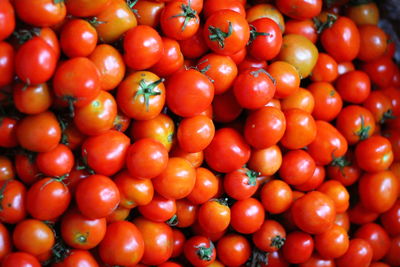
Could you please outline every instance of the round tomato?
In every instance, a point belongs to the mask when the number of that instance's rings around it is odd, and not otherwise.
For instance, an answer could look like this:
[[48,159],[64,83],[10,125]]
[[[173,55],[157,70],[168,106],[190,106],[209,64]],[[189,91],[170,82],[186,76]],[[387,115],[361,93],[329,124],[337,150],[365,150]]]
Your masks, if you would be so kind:
[[29,253],[21,252],[13,252],[4,257],[2,261],[2,267],[15,266],[23,266],[36,267],[40,267],[41,265],[37,258],[33,256]]
[[215,127],[213,121],[208,117],[204,115],[199,115],[192,117],[183,119],[180,123],[178,127],[177,134],[177,139],[180,147],[184,150],[191,153],[199,152],[205,149],[211,142],[214,136],[215,132]]
[[1,0],[0,15],[0,41],[4,40],[5,39],[12,34],[15,28],[16,21],[15,20],[15,13],[14,9],[12,5],[9,1],[5,0]]
[[207,238],[203,236],[194,236],[187,240],[184,246],[184,254],[187,260],[192,264],[199,267],[208,266],[215,261],[216,257],[216,250],[212,242]]
[[359,229],[358,227],[357,231],[353,234],[355,238],[360,238],[368,241],[371,246],[372,250],[372,260],[377,261],[381,259],[386,255],[390,248],[391,241],[389,236],[383,227],[375,223],[370,223],[362,225]]
[[201,205],[198,212],[198,221],[202,228],[206,230],[211,233],[219,233],[224,231],[229,225],[231,221],[231,211],[227,204],[225,200],[212,199],[207,202]]
[[396,235],[400,234],[400,200],[398,199],[395,203],[389,210],[385,212],[380,215],[380,219],[381,223],[388,234],[392,235]]
[[312,81],[317,82],[333,82],[338,76],[338,64],[329,54],[323,53],[319,53],[317,62],[315,66],[312,71],[311,78]]
[[251,29],[250,34],[250,43],[248,46],[248,53],[256,59],[265,61],[270,60],[274,58],[278,55],[282,45],[282,34],[280,28],[276,22],[269,18],[261,18],[248,23]]
[[270,176],[276,173],[279,169],[282,163],[282,154],[280,149],[278,145],[274,145],[270,147],[265,149],[254,149],[251,151],[251,155],[248,163],[248,167],[253,170],[260,173],[260,175],[266,176]]
[[6,180],[0,182],[0,193],[1,191],[0,197],[1,201],[0,202],[0,220],[5,223],[14,224],[19,222],[23,220],[27,215],[25,202],[27,189],[22,183],[16,180]]
[[345,254],[349,247],[349,237],[346,230],[342,227],[334,224],[330,229],[323,233],[314,236],[315,244],[315,248],[318,253],[323,257],[329,259],[341,257]]
[[[164,48],[162,57],[160,59],[150,70],[157,74],[157,75],[165,77],[170,75],[182,68],[184,62],[184,58],[180,48],[179,44],[176,40],[164,37],[162,37],[163,45]],[[145,2],[147,1],[142,1]]]
[[369,138],[358,143],[355,150],[355,155],[357,162],[358,166],[362,169],[369,172],[376,172],[383,171],[389,168],[393,161],[393,154],[392,147],[390,142],[387,138],[377,135],[376,135]]
[[37,114],[41,113],[45,111],[52,105],[53,99],[51,91],[46,82],[38,85],[32,85],[28,86],[21,83],[17,83],[13,89],[13,99],[15,107],[21,112],[27,114]]
[[382,56],[386,52],[387,46],[387,36],[385,32],[380,28],[376,25],[372,25],[366,24],[368,25],[363,25],[359,26],[360,40],[360,49],[357,58],[364,61],[370,61],[378,58]]
[[[0,41],[0,87],[2,87],[12,83],[15,70],[14,69],[14,64],[15,53],[14,49],[10,44],[6,42]],[[0,26],[2,23],[0,19],[0,21]],[[7,0],[6,2],[5,0],[6,4],[7,6]],[[1,15],[1,11],[0,9],[0,13]],[[0,39],[1,41],[1,36]]]
[[314,160],[310,155],[310,154],[303,150],[291,150],[283,156],[281,168],[279,170],[279,174],[282,179],[287,183],[291,185],[300,185],[304,183],[311,178],[316,168],[316,164]]
[[57,24],[62,22],[66,16],[66,8],[65,3],[60,1],[46,0],[40,0],[34,3],[28,0],[15,0],[14,3],[15,10],[17,14],[20,19],[27,23],[38,27],[42,27],[53,26]]
[[238,200],[231,208],[231,221],[230,223],[233,229],[238,232],[244,234],[250,234],[254,233],[259,230],[264,221],[265,217],[264,207],[257,199],[253,198],[246,198],[248,199]]
[[316,16],[321,12],[322,6],[323,1],[321,0],[285,0],[277,0],[276,3],[277,8],[283,13],[288,16],[292,18],[301,20],[304,19],[308,19],[312,18]]
[[282,213],[289,209],[289,208],[292,203],[293,199],[293,195],[292,190],[288,184],[283,181],[275,179],[277,180],[272,180],[266,183],[262,188],[260,194],[262,203],[266,211],[273,214],[277,214]]
[[337,267],[343,267],[351,265],[363,267],[369,266],[372,260],[372,255],[373,253],[371,245],[366,241],[362,239],[358,238],[353,238],[355,239],[350,240],[348,249],[344,255],[338,258],[335,262]]
[[273,220],[265,220],[261,226],[261,228],[253,234],[252,239],[256,247],[261,250],[269,253],[272,252],[277,251],[284,245],[286,236],[286,232],[282,225],[278,222]]
[[187,197],[188,200],[195,204],[202,204],[208,201],[218,193],[219,187],[219,179],[211,171],[206,168],[198,167],[196,170],[196,180],[195,185],[191,193]]
[[310,259],[314,248],[314,241],[310,234],[298,231],[295,231],[288,234],[286,238],[284,246],[282,248],[283,255],[286,260],[290,263],[294,264],[298,264],[303,263]]
[[295,108],[293,109],[288,109],[284,111],[286,122],[286,129],[284,134],[280,142],[283,146],[289,149],[299,149],[304,147],[310,144],[315,138],[317,134],[316,128],[316,124],[314,118],[308,112]]
[[217,252],[219,260],[225,265],[230,266],[240,266],[244,265],[246,261],[247,261],[251,254],[251,246],[248,240],[242,236],[237,234],[230,234],[226,235],[219,240],[217,246]]
[[247,199],[253,195],[254,195],[260,185],[257,181],[257,176],[260,175],[256,172],[247,168],[241,168],[234,171],[226,174],[223,180],[224,190],[226,194],[233,198],[237,200],[243,200]]

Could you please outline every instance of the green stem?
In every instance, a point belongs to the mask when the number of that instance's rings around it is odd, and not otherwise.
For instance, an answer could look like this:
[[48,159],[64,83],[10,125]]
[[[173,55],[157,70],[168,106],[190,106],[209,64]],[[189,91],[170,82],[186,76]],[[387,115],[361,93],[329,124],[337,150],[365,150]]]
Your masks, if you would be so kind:
[[143,79],[139,81],[139,88],[137,92],[135,94],[134,98],[135,100],[138,96],[143,95],[144,100],[146,108],[146,111],[149,111],[150,97],[159,95],[162,93],[159,91],[155,91],[155,88],[161,83],[165,81],[163,78],[149,84]]
[[365,123],[364,116],[361,115],[360,117],[361,121],[361,125],[360,130],[359,129],[356,133],[355,131],[355,135],[359,136],[360,141],[361,140],[364,140],[368,138],[370,135],[371,126],[365,126]]
[[182,33],[185,30],[188,24],[191,19],[195,19],[197,24],[199,22],[197,16],[197,12],[193,9],[191,7],[191,1],[189,0],[187,5],[183,3],[182,3],[181,7],[182,13],[169,17],[171,18],[184,17],[184,22],[181,29]]
[[213,243],[210,239],[209,243],[209,247],[204,246],[200,245],[201,246],[196,246],[194,247],[198,249],[197,250],[196,252],[200,259],[204,261],[211,261],[213,254],[214,248],[215,248]]
[[229,20],[228,22],[228,32],[224,32],[220,29],[216,27],[210,25],[208,29],[210,33],[209,38],[212,41],[217,41],[220,48],[224,48],[225,44],[225,39],[232,35],[233,31],[233,27],[231,22]]

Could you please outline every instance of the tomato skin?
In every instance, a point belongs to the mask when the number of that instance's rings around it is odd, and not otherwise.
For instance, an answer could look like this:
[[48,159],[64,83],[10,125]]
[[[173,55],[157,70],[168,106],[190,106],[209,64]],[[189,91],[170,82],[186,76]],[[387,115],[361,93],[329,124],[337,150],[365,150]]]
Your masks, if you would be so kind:
[[320,37],[321,42],[323,47],[337,62],[350,61],[355,59],[360,49],[360,35],[358,30],[354,22],[347,17],[341,16],[333,23],[332,27],[325,29],[322,33]]
[[180,123],[178,127],[177,134],[177,139],[181,148],[186,151],[191,153],[203,151],[211,142],[214,136],[215,132],[215,127],[213,121],[208,117],[204,115],[198,115],[193,117],[183,119]]
[[313,117],[319,120],[330,121],[334,119],[338,115],[341,110],[343,105],[343,101],[341,96],[330,83],[322,82],[314,82],[308,86],[309,91],[311,92],[314,98],[314,104],[315,102],[314,108],[312,112]]
[[249,198],[237,201],[231,208],[231,220],[230,225],[238,232],[244,234],[250,234],[254,233],[259,230],[264,221],[265,217],[264,207],[262,205],[257,199],[253,198]]
[[10,148],[14,147],[18,145],[17,134],[16,136],[17,121],[16,119],[9,117],[1,117],[0,122],[0,147]]
[[400,223],[400,200],[397,200],[393,206],[387,211],[380,215],[380,220],[386,232],[392,236],[400,234],[400,227],[399,229]]
[[316,42],[318,38],[318,35],[314,26],[314,22],[310,19],[300,20],[291,19],[286,21],[285,26],[285,33],[288,34],[298,34],[302,35],[307,38],[313,43],[317,43]]
[[0,186],[3,190],[1,194],[0,211],[0,221],[6,223],[11,224],[15,224],[23,220],[27,215],[25,202],[27,189],[22,183],[17,180],[7,180],[0,182]]
[[203,34],[203,26],[200,25],[200,26],[197,32],[191,37],[185,40],[183,40],[179,41],[180,48],[183,55],[185,59],[196,59],[204,55],[209,49],[209,48],[206,43]]
[[258,190],[259,184],[257,181],[257,174],[253,171],[246,168],[242,168],[226,174],[223,180],[224,190],[226,194],[233,198],[237,200],[244,200],[252,196]]
[[274,58],[278,55],[282,45],[282,34],[278,25],[276,22],[269,18],[260,18],[249,23],[250,27],[254,30],[259,33],[268,33],[267,37],[262,35],[257,36],[253,39],[248,47],[248,53],[256,59],[261,60],[270,60]]
[[349,205],[349,197],[350,199],[349,193],[346,188],[340,182],[333,180],[329,180],[324,182],[321,186],[319,186],[317,190],[329,196],[335,203],[335,209],[337,213],[342,213],[346,211],[348,209]]
[[9,180],[15,178],[15,173],[13,163],[10,158],[9,158],[5,156],[0,156],[0,181],[4,181]]
[[189,227],[190,226],[194,224],[197,218],[198,209],[198,205],[194,204],[190,201],[185,198],[176,201],[177,210],[176,211],[177,222],[176,227],[183,228]]
[[208,201],[218,193],[219,187],[219,180],[211,171],[206,168],[198,167],[196,170],[196,180],[195,185],[191,193],[186,198],[194,204],[202,204]]
[[283,13],[288,16],[292,18],[301,20],[304,19],[309,19],[314,17],[318,15],[321,11],[322,7],[322,2],[324,1],[318,0],[309,1],[301,0],[277,0],[276,3],[278,9]]
[[389,264],[391,266],[398,266],[400,263],[400,261],[398,257],[400,249],[400,236],[396,235],[398,236],[393,237],[391,241],[391,245],[389,250],[386,256],[385,257],[385,262]]
[[222,202],[217,199],[212,199],[207,202],[201,205],[198,212],[198,221],[201,227],[208,232],[212,234],[216,233],[220,233],[227,229],[231,221],[231,213],[230,209],[226,204]]
[[363,102],[363,106],[369,110],[373,115],[377,123],[383,123],[387,120],[393,119],[392,118],[393,108],[392,101],[395,101],[381,91],[372,91],[369,95],[367,99]]
[[381,259],[386,255],[390,248],[391,241],[389,236],[383,227],[377,224],[373,223],[363,224],[360,228],[358,228],[354,235],[355,238],[360,238],[368,241],[371,246],[373,255],[372,258],[373,261],[377,261]]
[[[133,219],[133,222],[140,232],[143,238],[144,242],[144,252],[143,256],[141,260],[144,264],[153,265],[157,265],[162,263],[166,261],[171,257],[173,249],[173,235],[172,230],[170,226],[162,222],[154,222],[141,217]],[[153,253],[157,250],[157,254]]]
[[16,73],[20,79],[24,82],[28,84],[39,84],[43,83],[47,81],[51,78],[55,71],[56,67],[56,55],[54,51],[44,40],[39,37],[35,37],[25,43],[20,47],[15,56],[15,67]]
[[[168,80],[166,89],[167,93],[166,101],[169,108],[176,114],[183,117],[190,117],[202,112],[208,108],[213,100],[214,92],[214,86],[207,77],[198,71],[193,69],[189,69],[181,72],[178,72],[172,75]],[[184,105],[181,103],[187,103]]]
[[71,209],[61,218],[61,234],[64,241],[70,246],[76,249],[81,249],[88,250],[93,248],[97,246],[101,241],[104,237],[106,232],[106,218],[93,219],[89,219],[81,214],[77,209]]
[[[212,242],[207,238],[203,236],[194,236],[187,240],[184,246],[184,254],[191,264],[201,267],[204,266],[208,266],[215,261],[216,255],[216,250]],[[199,250],[203,250],[207,252],[205,256],[199,256]]]
[[223,128],[218,130],[217,130],[211,143],[204,151],[205,159],[207,163],[210,167],[216,171],[226,173],[231,172],[239,168],[245,164],[248,160],[250,156],[250,148],[247,144],[244,139],[236,130],[229,128]]
[[313,238],[309,234],[299,231],[295,231],[288,234],[286,238],[284,246],[282,248],[283,255],[285,259],[290,263],[294,264],[298,264],[306,262],[311,257],[314,247],[314,242]]
[[346,10],[346,15],[358,25],[358,26],[363,25],[370,24],[377,25],[379,20],[379,10],[376,3],[372,2],[370,3],[365,3],[358,5],[350,5]]
[[98,267],[99,265],[96,260],[93,256],[90,251],[84,250],[72,249],[66,258],[60,262],[56,264],[53,264],[52,267],[70,267],[77,266],[81,265],[89,267]]
[[330,259],[326,259],[316,253],[314,253],[306,262],[299,264],[299,267],[317,267],[315,266],[322,267],[335,267],[335,263],[334,260]]
[[314,159],[310,155],[310,154],[303,150],[291,150],[283,156],[282,163],[281,167],[279,171],[279,174],[283,180],[287,183],[291,185],[300,185],[304,183],[311,178],[315,170],[316,166]]
[[116,173],[124,167],[128,148],[130,143],[130,139],[124,134],[120,132],[114,130],[110,130],[100,135],[89,137],[85,140],[82,146],[81,150],[82,156],[86,161],[88,166],[92,169],[98,174],[108,176],[112,175]]
[[152,180],[155,190],[161,195],[166,198],[171,199],[179,199],[187,197],[191,192],[195,186],[196,174],[195,170],[192,166],[187,160],[180,158],[169,158],[166,168],[157,177]]
[[11,253],[12,247],[12,242],[9,231],[8,230],[1,222],[0,225],[0,261],[3,261],[4,257],[9,254]]
[[359,26],[359,30],[361,39],[360,50],[358,54],[357,58],[364,61],[371,61],[377,59],[382,56],[383,56],[386,51],[388,42],[386,33],[380,28],[376,25],[363,25]]
[[393,154],[392,147],[390,142],[387,138],[377,135],[376,135],[369,138],[358,143],[355,150],[355,154],[358,166],[362,169],[369,172],[378,172],[383,171],[389,168],[393,161]]
[[183,67],[184,58],[180,48],[179,44],[176,40],[164,37],[162,39],[164,49],[163,54],[159,61],[149,69],[160,76],[165,77],[169,76]]
[[[381,91],[383,94],[390,98],[392,106],[392,115],[397,116],[399,116],[400,114],[400,94],[399,90],[395,87],[394,86],[390,86],[390,87],[383,88]],[[395,119],[391,120],[393,121],[397,120]]]
[[365,72],[357,70],[353,70],[355,71],[350,71],[340,76],[337,80],[336,84],[336,88],[342,98],[346,101],[352,103],[359,104],[364,102],[367,98],[371,90],[371,85],[370,80],[368,76]]
[[[14,74],[14,64],[15,53],[14,49],[10,44],[6,42],[0,41],[0,87],[6,86],[12,82]],[[1,20],[0,23],[1,25]]]
[[205,19],[206,19],[214,13],[214,12],[225,9],[229,9],[243,15],[245,18],[246,12],[244,6],[239,0],[221,1],[223,2],[216,0],[208,0],[204,2],[204,5],[202,13]]
[[361,69],[367,73],[370,78],[372,83],[377,85],[381,88],[389,87],[391,85],[395,71],[396,66],[392,60],[391,58],[383,56],[379,58],[365,63],[361,65]]
[[133,266],[140,261],[144,254],[144,242],[143,237],[139,230],[133,223],[125,221],[118,221],[120,222],[115,222],[107,226],[106,234],[104,238],[101,242],[98,248],[99,253],[100,257],[104,263],[112,265],[122,265]]
[[66,15],[66,7],[64,2],[55,3],[51,0],[41,0],[34,3],[28,0],[15,0],[14,3],[15,10],[19,18],[25,22],[32,25],[39,27],[44,27],[53,26],[63,21]]
[[269,65],[267,69],[271,76],[275,78],[276,84],[276,90],[274,98],[284,98],[288,97],[293,94],[299,89],[300,83],[300,77],[298,72],[294,66],[289,63],[282,61],[276,61]]
[[233,121],[238,117],[239,117],[243,110],[243,109],[239,104],[236,99],[236,98],[233,93],[233,90],[229,89],[229,90],[222,94],[216,95],[215,96],[212,103],[213,115],[213,120],[217,122],[229,122]]
[[109,178],[105,176],[96,174],[88,177],[80,181],[76,189],[75,193],[75,197],[76,203],[80,212],[85,216],[91,219],[96,219],[105,217],[110,214],[116,209],[120,201],[120,196],[118,188],[114,182]]
[[323,257],[328,259],[337,258],[343,256],[346,252],[349,247],[349,237],[346,230],[342,227],[334,224],[330,229],[323,233],[319,234],[314,237],[316,251]]
[[191,163],[193,167],[197,168],[201,166],[203,162],[204,158],[204,154],[203,151],[195,153],[189,153],[180,148],[179,146],[175,144],[170,153],[169,152],[170,157],[178,157],[183,158],[187,160]]
[[[207,18],[203,29],[203,33],[205,41],[209,48],[218,54],[225,55],[232,55],[238,52],[245,47],[249,39],[250,35],[250,30],[247,22],[245,18],[240,14],[234,11],[227,9],[221,10],[215,12]],[[215,33],[219,30],[224,32],[224,38],[220,39],[214,37]],[[229,25],[231,25],[231,34],[229,31]]]
[[28,253],[22,252],[13,252],[4,257],[2,263],[2,267],[15,266],[23,266],[36,267],[40,267],[41,265],[36,257],[35,257]]
[[370,173],[366,173],[360,178],[358,186],[358,190],[362,204],[369,210],[373,212],[380,213],[388,211],[392,207],[395,202],[398,196],[399,184],[398,186],[399,181],[395,176],[392,171],[379,171],[381,172]]
[[186,242],[186,238],[185,235],[178,229],[174,228],[172,229],[173,239],[173,251],[171,257],[171,258],[175,258],[181,255],[182,255],[183,251],[184,243]]
[[[320,192],[316,191],[311,191],[298,199],[294,202],[291,209],[291,213],[293,217],[295,223],[299,228],[308,233],[313,234],[320,234],[324,232],[330,228],[333,224],[335,219],[336,212],[335,207],[333,200],[326,195]],[[311,221],[310,218],[314,218]]]
[[151,200],[147,205],[143,205],[138,207],[139,212],[146,218],[153,221],[158,222],[163,222],[168,220],[172,218],[175,214],[177,209],[176,205],[176,201],[172,199],[167,199],[162,196],[158,194],[155,194]]
[[0,13],[0,41],[1,41],[7,38],[14,31],[16,22],[15,21],[15,13],[14,9],[12,5],[9,1],[3,0],[1,4]]
[[105,9],[110,2],[110,0],[101,0],[93,2],[94,1],[84,0],[69,0],[67,1],[66,2],[66,6],[68,14],[79,17],[85,17],[94,16],[100,12]]
[[319,53],[317,62],[312,72],[311,76],[311,80],[315,82],[333,82],[338,76],[338,64],[329,54],[323,53]]
[[261,195],[261,200],[264,207],[267,212],[274,214],[278,214],[288,210],[293,200],[293,195],[292,190],[288,184],[280,180],[271,180],[265,184],[262,188],[260,193]]
[[220,239],[217,245],[217,252],[219,260],[225,265],[232,266],[242,266],[247,260],[251,254],[251,247],[249,241],[242,236],[237,234],[229,234],[231,235],[226,235]]
[[253,234],[252,239],[253,242],[256,247],[261,250],[269,253],[272,252],[277,251],[284,245],[284,241],[286,237],[286,233],[285,229],[279,222],[272,220],[265,220],[258,231]]
[[60,177],[70,172],[74,164],[74,156],[71,150],[66,146],[62,144],[58,144],[56,148],[48,152],[42,152],[38,154],[35,161],[38,168],[43,174],[47,176],[51,176]]
[[21,83],[17,83],[13,89],[13,99],[15,107],[21,112],[27,114],[38,114],[43,112],[47,110],[51,106],[53,101],[53,97],[50,89],[46,83],[31,86],[27,86]]
[[63,51],[69,58],[76,57],[85,57],[90,55],[94,50],[96,46],[98,40],[98,36],[96,31],[94,27],[88,22],[82,19],[73,19],[68,21],[64,24],[60,34],[60,44]]
[[265,149],[253,149],[251,152],[251,156],[248,162],[249,168],[259,173],[264,176],[270,176],[276,173],[279,169],[281,165],[282,161],[282,154],[280,149],[276,144],[270,147]]
[[165,169],[167,167],[168,155],[167,149],[160,143],[157,141],[149,138],[145,138],[137,141],[132,144],[128,149],[126,156],[126,165],[128,169],[130,174],[134,177],[147,179],[151,179],[161,174]]
[[362,239],[357,238],[353,238],[355,239],[350,240],[349,247],[346,253],[335,261],[336,265],[336,266],[341,267],[352,265],[363,267],[368,267],[372,260],[372,248],[370,244],[366,241]]
[[297,108],[305,111],[311,114],[314,108],[315,104],[315,100],[313,94],[308,90],[300,87],[298,90],[289,96],[281,100],[281,108],[283,111],[286,110],[293,108]]

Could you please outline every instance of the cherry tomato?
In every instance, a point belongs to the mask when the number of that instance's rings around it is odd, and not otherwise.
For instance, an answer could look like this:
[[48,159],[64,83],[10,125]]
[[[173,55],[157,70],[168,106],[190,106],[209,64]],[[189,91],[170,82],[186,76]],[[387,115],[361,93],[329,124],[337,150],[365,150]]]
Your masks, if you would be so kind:
[[15,107],[21,112],[27,114],[38,114],[43,112],[47,110],[51,106],[53,101],[53,97],[50,89],[46,83],[38,84],[40,85],[35,85],[27,86],[21,83],[17,83],[13,89],[13,99]]
[[210,16],[217,11],[227,9],[231,10],[243,15],[245,17],[246,13],[245,9],[241,1],[237,0],[224,1],[212,0],[208,0],[204,2],[204,7],[202,13],[205,19],[206,19]]
[[282,154],[280,149],[278,145],[274,145],[270,147],[265,149],[254,149],[251,151],[251,155],[248,163],[248,167],[264,176],[270,176],[276,173],[279,169],[282,163]]
[[248,240],[242,236],[237,234],[230,234],[226,235],[219,240],[217,246],[217,252],[219,260],[224,264],[230,266],[242,266],[247,261],[251,254],[251,248],[250,244]]
[[369,110],[373,115],[376,123],[381,123],[381,124],[390,119],[394,119],[393,112],[393,108],[391,99],[381,91],[372,91],[367,98],[363,103],[363,106]]
[[256,59],[263,60],[270,60],[274,58],[278,55],[282,45],[282,34],[278,25],[276,22],[269,18],[260,18],[249,23],[251,30],[250,40],[250,44],[248,47],[248,53]]
[[321,11],[322,7],[322,2],[324,1],[318,0],[307,1],[305,0],[277,0],[276,3],[277,7],[281,12],[290,17],[296,19],[307,19],[312,18],[318,15]]
[[288,97],[293,94],[299,89],[300,83],[300,77],[298,72],[294,66],[286,62],[282,61],[276,61],[269,65],[267,69],[271,76],[275,79],[276,83],[276,91],[274,97],[277,98],[284,98]]
[[139,206],[138,210],[144,217],[153,221],[158,222],[162,222],[166,221],[170,219],[175,215],[177,207],[176,206],[176,201],[171,199],[167,199],[161,196],[162,195],[155,194],[153,198],[151,200],[147,205]]
[[293,195],[292,190],[288,184],[283,181],[279,180],[271,180],[264,185],[261,190],[260,194],[262,203],[266,211],[273,214],[277,214],[282,213],[289,209],[289,208],[292,203],[293,199]]
[[291,150],[283,156],[281,168],[279,170],[279,174],[282,179],[287,183],[291,185],[300,185],[304,183],[311,178],[316,168],[316,164],[314,160],[310,155],[310,154],[303,150]]
[[257,191],[259,184],[257,180],[258,173],[249,169],[245,168],[242,168],[226,174],[223,180],[224,188],[225,193],[231,197],[237,200],[244,200],[250,197]]
[[387,211],[380,215],[380,219],[381,223],[388,234],[392,235],[396,235],[400,234],[400,227],[399,229],[400,221],[400,200],[397,200],[393,206]]
[[195,185],[191,193],[187,197],[188,200],[195,204],[202,204],[206,202],[216,195],[218,191],[219,187],[219,180],[211,171],[206,168],[198,167],[196,170],[196,178]]
[[392,237],[390,249],[389,250],[385,257],[385,262],[386,262],[391,266],[395,266],[400,264],[400,261],[398,257],[400,249],[400,236],[397,236],[393,238]]
[[323,257],[329,259],[341,257],[345,254],[349,247],[349,237],[346,230],[342,227],[334,224],[330,229],[323,233],[316,235],[314,239],[315,241],[315,248],[318,253]]
[[[6,42],[0,41],[0,87],[2,87],[12,83],[15,70],[14,69],[14,64],[15,53],[14,49],[10,44]],[[5,6],[8,4],[6,0]],[[0,13],[1,15],[1,11],[0,9]],[[0,24],[2,23],[0,20]],[[3,28],[5,27],[0,27]]]
[[172,224],[174,224],[174,219],[178,220],[177,221],[176,227],[183,228],[189,227],[189,226],[193,225],[197,218],[198,208],[198,206],[190,201],[186,199],[181,199],[176,201],[177,210],[175,216],[177,217],[170,219],[172,220]]
[[282,225],[278,222],[273,220],[265,220],[258,231],[253,234],[252,240],[257,248],[261,250],[269,253],[271,252],[278,251],[284,244],[286,236],[286,232]]
[[377,85],[382,88],[384,88],[390,86],[392,82],[395,71],[396,66],[390,57],[381,57],[379,58],[362,64],[361,69],[366,73],[367,73],[372,83]]
[[56,267],[66,267],[83,265],[89,267],[97,267],[98,265],[97,261],[96,260],[93,255],[89,251],[85,250],[71,249],[67,257],[63,259],[60,263],[54,264],[51,266]]
[[41,265],[36,257],[35,257],[29,253],[21,252],[13,252],[4,257],[2,261],[2,267],[15,266],[23,266],[36,267],[40,267]]
[[315,28],[314,23],[311,19],[299,20],[291,19],[286,21],[285,26],[285,33],[288,34],[297,34],[302,35],[307,38],[313,43],[316,43],[318,36],[317,32]]
[[211,142],[214,136],[215,132],[215,128],[213,122],[209,117],[202,115],[198,115],[193,117],[183,119],[180,123],[178,127],[177,134],[177,139],[181,148],[186,151],[191,153],[203,151]]
[[264,221],[265,217],[264,207],[262,206],[261,202],[254,198],[246,198],[248,199],[238,200],[231,208],[231,225],[233,229],[240,233],[245,234],[250,234],[254,233],[259,230]]
[[152,66],[151,70],[158,75],[164,77],[169,76],[183,67],[184,58],[180,48],[179,44],[176,40],[164,37],[162,39],[164,49],[163,54],[159,61],[154,65]]
[[355,154],[358,166],[362,169],[369,172],[377,172],[386,170],[390,166],[393,161],[393,154],[392,147],[390,142],[387,138],[377,135],[376,135],[358,143],[355,150]]
[[5,223],[15,224],[23,220],[27,215],[25,202],[27,189],[22,183],[16,180],[6,180],[0,182],[1,194],[0,196],[1,200],[0,205],[1,209],[0,210],[0,220]]
[[9,1],[3,0],[1,2],[0,15],[1,19],[0,20],[0,41],[4,40],[5,39],[9,36],[11,35],[15,28],[15,13],[14,9],[12,5]]
[[61,1],[45,0],[41,0],[34,3],[28,0],[15,0],[14,3],[15,10],[19,18],[25,22],[32,25],[40,27],[44,27],[53,26],[63,21],[66,15],[66,8],[65,3]]
[[208,266],[215,261],[216,255],[216,250],[213,243],[207,238],[203,236],[194,236],[187,240],[184,246],[184,254],[186,258],[192,264],[200,267],[204,266]]
[[314,118],[319,120],[330,121],[334,119],[338,115],[341,110],[343,105],[343,101],[341,96],[330,83],[324,82],[314,82],[307,87],[312,94],[314,99],[315,104],[313,109],[312,114]]
[[183,40],[179,41],[179,46],[180,44],[181,51],[184,56],[185,59],[195,59],[200,57],[204,55],[209,49],[209,48],[206,43],[205,39],[203,35],[203,28],[204,27],[200,26],[196,33],[191,37],[185,40]]
[[235,119],[239,117],[243,110],[243,109],[236,99],[235,94],[234,96],[233,90],[230,89],[224,93],[219,95],[215,95],[215,96],[212,103],[213,115],[213,120],[217,122],[230,122],[235,120]]
[[342,213],[346,211],[348,209],[349,205],[349,197],[350,199],[349,193],[346,188],[340,182],[333,180],[328,180],[330,181],[326,181],[320,186],[319,186],[317,190],[325,194],[331,198],[334,201],[335,205],[335,209],[337,213]]
[[66,2],[67,12],[72,15],[74,16],[81,17],[86,17],[93,16],[105,9],[110,2],[110,0],[101,0],[93,2],[94,1],[82,0],[69,0],[67,1]]
[[136,10],[135,14],[137,19],[138,24],[143,25],[147,25],[152,27],[155,28],[159,25],[160,21],[160,17],[162,10],[165,6],[165,2],[157,2],[145,0],[141,0],[136,2],[133,8]]
[[315,82],[333,82],[338,76],[338,65],[336,61],[329,54],[323,53],[319,53],[317,62],[311,73],[311,80]]
[[389,236],[383,227],[377,224],[373,223],[363,224],[360,228],[358,228],[354,235],[355,238],[360,238],[368,241],[371,246],[372,250],[372,260],[377,261],[381,259],[386,255],[390,248],[390,238]]
[[372,260],[372,253],[373,253],[371,245],[366,241],[362,239],[358,238],[353,238],[355,239],[350,240],[349,247],[346,253],[335,261],[336,265],[336,266],[341,267],[352,265],[363,267],[368,267]]
[[212,199],[207,202],[201,205],[198,212],[198,221],[201,226],[210,233],[219,233],[224,231],[229,225],[231,221],[231,213],[230,209],[225,201],[226,200]]
[[295,231],[288,234],[286,238],[284,246],[282,248],[283,256],[289,263],[296,264],[304,263],[311,258],[312,253],[314,249],[314,241],[310,234],[298,231]]
[[374,2],[366,2],[368,3],[364,3],[357,5],[350,5],[346,10],[346,15],[358,25],[363,25],[370,24],[377,25],[379,20],[379,10],[376,3]]
[[282,110],[285,110],[293,108],[297,108],[305,111],[311,114],[314,109],[315,104],[315,100],[313,94],[308,90],[300,87],[298,90],[289,96],[281,100],[281,106]]

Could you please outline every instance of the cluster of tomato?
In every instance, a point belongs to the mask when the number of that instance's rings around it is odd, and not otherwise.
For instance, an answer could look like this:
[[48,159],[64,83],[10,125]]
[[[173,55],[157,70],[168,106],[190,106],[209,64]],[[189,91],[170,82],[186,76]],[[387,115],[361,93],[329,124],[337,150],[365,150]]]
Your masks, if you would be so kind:
[[219,0],[138,0],[0,0],[0,262],[2,267],[155,266],[169,267],[190,266],[302,266],[375,267],[400,266],[400,70],[393,60],[395,46],[390,37],[378,26],[379,10],[373,1],[276,0],[272,1]]

